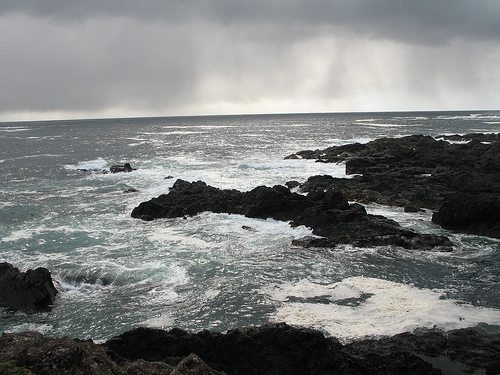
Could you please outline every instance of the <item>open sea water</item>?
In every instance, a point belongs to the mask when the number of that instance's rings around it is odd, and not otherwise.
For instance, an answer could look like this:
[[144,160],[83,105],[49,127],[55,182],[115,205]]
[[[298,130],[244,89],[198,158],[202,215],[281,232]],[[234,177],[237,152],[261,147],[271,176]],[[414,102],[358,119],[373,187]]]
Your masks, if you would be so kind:
[[[420,232],[446,234],[456,243],[453,253],[411,251],[393,247],[359,248],[344,246],[334,249],[304,249],[291,246],[292,240],[312,233],[305,227],[292,228],[285,222],[247,218],[237,215],[205,213],[189,218],[164,219],[147,222],[131,218],[130,213],[136,205],[168,191],[176,179],[201,180],[213,186],[246,191],[260,185],[270,186],[319,174],[345,176],[345,165],[317,163],[309,160],[284,160],[285,156],[301,150],[415,134],[462,134],[474,132],[500,132],[500,112],[424,112],[420,113],[305,114],[148,118],[0,123],[0,261],[6,261],[23,271],[40,267],[49,268],[60,292],[53,307],[42,311],[26,312],[0,309],[0,330],[6,332],[33,330],[52,336],[91,338],[99,342],[138,326],[224,331],[235,327],[283,321],[294,325],[315,327],[344,341],[423,329],[446,330],[471,326],[486,331],[500,331],[500,240],[445,231],[430,222],[432,212],[406,213],[401,209],[375,205],[367,206],[368,211],[384,215]],[[108,174],[110,166],[129,162],[137,170],[131,173]],[[139,192],[125,192],[132,187]]]

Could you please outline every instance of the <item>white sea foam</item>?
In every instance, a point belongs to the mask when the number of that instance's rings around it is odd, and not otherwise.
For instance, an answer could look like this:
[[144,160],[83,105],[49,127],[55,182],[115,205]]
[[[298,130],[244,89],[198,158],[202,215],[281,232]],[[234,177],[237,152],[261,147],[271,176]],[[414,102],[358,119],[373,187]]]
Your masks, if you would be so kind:
[[284,321],[290,324],[320,328],[332,335],[344,340],[349,340],[369,336],[385,336],[413,330],[417,328],[436,328],[447,330],[474,326],[480,323],[497,324],[500,320],[500,310],[474,306],[449,299],[442,299],[442,293],[426,289],[420,289],[409,285],[368,277],[352,277],[330,285],[325,285],[304,280],[294,283],[283,284],[270,291],[269,298],[282,303],[272,320],[277,321]]
[[175,322],[174,318],[167,314],[162,314],[160,316],[148,319],[142,322],[140,324],[148,327],[159,328],[171,327],[174,323]]
[[164,224],[159,221],[159,227],[155,228],[153,232],[149,233],[147,237],[149,241],[157,243],[158,242],[163,242],[172,244],[175,243],[181,243],[184,245],[191,245],[199,247],[204,248],[210,247],[210,243],[200,239],[188,235],[184,235],[180,230],[170,227],[165,227]]
[[33,235],[39,232],[39,230],[31,229],[21,229],[19,230],[13,231],[13,232],[6,236],[0,239],[0,241],[5,242],[14,242],[23,239],[29,239],[33,237]]
[[397,119],[401,119],[416,120],[427,120],[430,118],[423,116],[396,116],[393,118]]
[[80,162],[75,165],[65,165],[65,168],[69,170],[85,170],[100,171],[104,170],[108,163],[108,162],[101,157],[98,158],[94,160],[84,161]]
[[36,332],[40,333],[45,334],[49,332],[53,329],[53,325],[48,324],[28,323],[22,323],[22,324],[10,326],[3,332],[10,333],[32,332]]
[[187,131],[174,131],[161,133],[159,134],[168,135],[185,135],[200,134],[204,134],[207,132],[199,131],[189,131],[185,130]]
[[0,127],[0,131],[7,132],[21,132],[30,130],[29,128],[25,127],[17,127],[13,126],[11,127]]
[[129,143],[128,146],[133,147],[138,146],[142,144],[146,144],[150,142],[148,141],[139,141],[141,142],[133,143]]
[[220,294],[221,291],[217,289],[209,289],[205,291],[205,297],[208,299],[212,299],[216,297]]
[[401,127],[418,126],[422,124],[400,124],[388,123],[384,123],[364,122],[359,122],[358,124],[360,125],[372,127]]
[[[279,177],[282,175],[284,182],[288,181],[291,177],[301,179],[306,179],[312,175],[323,174],[327,174],[336,177],[350,178],[353,176],[347,176],[345,173],[345,163],[318,163],[312,160],[298,159],[288,159],[271,162],[258,163],[247,162],[241,163],[237,168],[248,173],[252,171],[263,172],[268,172],[269,177]],[[278,179],[276,183],[279,183]]]
[[[34,228],[24,228],[12,231],[11,233],[6,236],[2,237],[0,240],[6,242],[15,242],[21,240],[27,240],[32,238],[41,234],[46,235],[50,233],[60,233],[66,235],[80,231],[79,229],[69,226],[64,225],[60,225],[56,227],[48,227],[47,225],[41,224]],[[47,215],[46,219],[49,221],[53,218],[53,215]]]
[[282,160],[284,161],[279,161],[264,163],[254,163],[242,164],[238,167],[241,169],[252,168],[258,170],[268,170],[272,169],[291,168],[295,168],[299,167],[304,163],[299,160]]
[[[165,129],[170,129],[189,128],[212,129],[227,128],[235,128],[240,127],[237,125],[166,125],[162,127]],[[150,133],[144,133],[147,134],[152,134]]]
[[448,116],[445,115],[436,117],[439,119],[452,120],[481,120],[486,119],[486,120],[490,119],[494,120],[495,119],[500,119],[500,115],[479,114],[472,114],[468,115]]

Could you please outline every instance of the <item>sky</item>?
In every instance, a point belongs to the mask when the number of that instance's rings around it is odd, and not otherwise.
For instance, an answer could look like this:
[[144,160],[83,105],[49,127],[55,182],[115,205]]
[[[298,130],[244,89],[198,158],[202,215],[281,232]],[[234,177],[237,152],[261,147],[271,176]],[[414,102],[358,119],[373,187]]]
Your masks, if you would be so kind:
[[500,0],[176,0],[1,0],[0,5],[0,121],[82,118],[267,113],[453,110],[500,109]]

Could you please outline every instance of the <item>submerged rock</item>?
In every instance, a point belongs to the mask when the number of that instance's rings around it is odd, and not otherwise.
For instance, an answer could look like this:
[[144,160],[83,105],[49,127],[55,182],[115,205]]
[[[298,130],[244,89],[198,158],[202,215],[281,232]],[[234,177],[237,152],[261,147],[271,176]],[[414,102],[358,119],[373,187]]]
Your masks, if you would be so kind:
[[320,189],[311,191],[306,196],[292,192],[285,186],[277,185],[273,187],[260,186],[248,192],[240,192],[236,190],[223,190],[209,186],[202,181],[192,182],[177,180],[168,193],[142,203],[132,210],[132,217],[144,220],[190,216],[206,211],[220,213],[239,214],[254,218],[272,218],[276,220],[291,221],[292,226],[304,225],[312,229],[314,234],[327,239],[322,242],[315,242],[315,246],[323,246],[334,247],[339,244],[352,244],[356,246],[368,246],[391,245],[400,246],[410,249],[426,249],[451,250],[453,244],[444,236],[424,235],[412,230],[403,228],[396,222],[381,216],[367,214],[363,206],[356,204],[350,204],[341,192],[331,190],[325,191]]
[[55,297],[58,292],[54,286],[49,270],[45,268],[38,268],[34,270],[29,270],[24,273],[19,271],[19,269],[12,266],[11,264],[5,262],[0,264],[0,306],[12,309],[24,309],[29,310],[41,308],[54,304]]

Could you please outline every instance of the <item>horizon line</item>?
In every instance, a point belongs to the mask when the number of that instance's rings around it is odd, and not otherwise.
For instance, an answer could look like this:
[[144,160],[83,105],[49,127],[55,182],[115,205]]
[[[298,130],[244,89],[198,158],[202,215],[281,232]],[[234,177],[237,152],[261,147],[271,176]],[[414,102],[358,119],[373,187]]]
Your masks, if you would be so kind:
[[63,118],[27,120],[0,120],[0,124],[11,123],[42,122],[78,121],[91,120],[119,120],[157,118],[182,118],[207,117],[254,116],[271,116],[275,115],[279,116],[294,115],[319,115],[323,114],[327,115],[344,114],[348,114],[393,113],[426,113],[435,112],[439,113],[454,112],[500,112],[500,109],[460,109],[452,110],[446,109],[448,110],[400,110],[358,111],[306,112],[297,112],[253,113],[240,113],[218,114],[172,115],[140,115],[136,116],[112,117],[85,117]]

